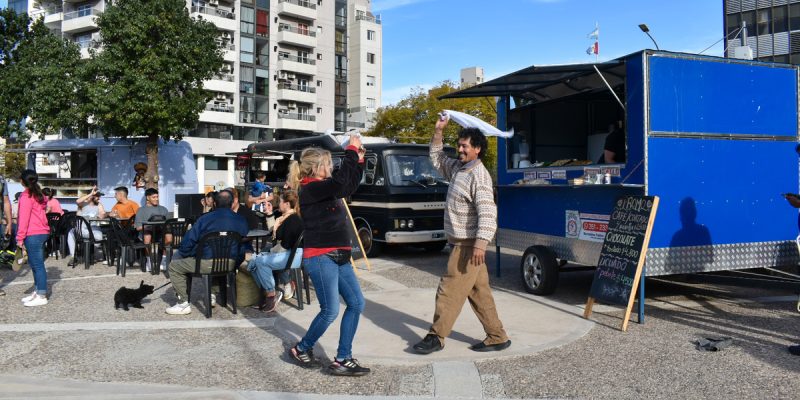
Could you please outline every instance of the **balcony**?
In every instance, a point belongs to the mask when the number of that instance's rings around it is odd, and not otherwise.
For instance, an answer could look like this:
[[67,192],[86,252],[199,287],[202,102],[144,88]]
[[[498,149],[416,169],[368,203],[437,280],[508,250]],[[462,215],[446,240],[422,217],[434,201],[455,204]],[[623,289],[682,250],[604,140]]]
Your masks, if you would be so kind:
[[44,11],[44,21],[45,25],[52,29],[55,28],[60,28],[64,17],[62,8],[58,7],[56,8],[48,9]]
[[206,90],[217,92],[228,93],[232,94],[238,92],[238,86],[233,78],[233,75],[225,74],[219,74],[211,79],[206,81],[204,81],[203,85]]
[[205,110],[199,115],[200,121],[205,122],[223,124],[236,124],[236,118],[234,106],[225,101],[216,101],[207,104]]
[[277,41],[282,44],[287,44],[313,48],[317,46],[316,33],[308,28],[301,29],[287,24],[280,24],[278,28]]
[[223,73],[218,73],[211,78],[214,80],[216,80],[228,82],[235,82],[235,77],[233,74]]
[[235,45],[234,47],[231,43],[230,48],[224,48],[223,55],[224,60],[230,62],[234,62],[238,61],[238,54],[235,50]]
[[293,113],[283,113],[279,112],[277,122],[276,129],[283,129],[297,130],[310,131],[315,131],[317,128],[316,120],[315,116]]
[[291,55],[282,55],[279,53],[277,65],[277,69],[309,75],[317,75],[317,70],[315,60],[306,58],[302,58]]
[[381,24],[381,17],[380,15],[376,15],[360,14],[361,15],[356,15],[356,21],[364,21],[371,22],[377,24]]
[[316,4],[309,1],[301,0],[279,0],[277,10],[278,15],[286,15],[304,19],[317,20],[317,9]]
[[239,29],[235,14],[231,9],[200,5],[191,6],[191,13],[193,17],[200,18],[214,23],[218,28],[229,31],[235,31]]
[[277,100],[282,101],[291,101],[307,103],[317,103],[316,88],[307,86],[300,86],[282,82],[277,85]]
[[86,9],[64,13],[63,12],[62,32],[70,34],[78,33],[87,31],[96,30],[98,27],[95,21],[95,16],[99,15],[101,11],[93,8],[91,9]]

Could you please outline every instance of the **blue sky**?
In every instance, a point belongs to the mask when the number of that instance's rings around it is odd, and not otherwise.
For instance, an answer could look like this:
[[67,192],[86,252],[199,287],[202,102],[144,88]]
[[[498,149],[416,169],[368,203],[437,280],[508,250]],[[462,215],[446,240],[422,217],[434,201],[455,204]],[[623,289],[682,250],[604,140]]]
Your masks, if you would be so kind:
[[0,0],[0,8],[4,8],[7,7],[8,1],[6,0]]
[[[415,86],[426,88],[447,79],[459,81],[459,69],[472,66],[483,66],[487,80],[531,65],[580,63],[594,61],[594,56],[586,55],[586,49],[594,42],[586,37],[598,22],[600,29],[600,60],[608,60],[646,48],[654,48],[649,38],[639,30],[638,24],[646,23],[662,50],[699,52],[723,37],[722,0],[448,0],[372,0],[373,12],[383,17],[383,105],[392,104],[404,97]],[[721,55],[724,47],[721,42],[703,54]]]

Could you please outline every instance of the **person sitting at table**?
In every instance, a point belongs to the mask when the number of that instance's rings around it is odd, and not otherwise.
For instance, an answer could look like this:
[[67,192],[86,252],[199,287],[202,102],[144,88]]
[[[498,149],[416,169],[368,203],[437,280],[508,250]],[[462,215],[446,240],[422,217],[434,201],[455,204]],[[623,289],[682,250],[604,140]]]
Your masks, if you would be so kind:
[[[78,207],[77,215],[86,218],[87,220],[94,219],[101,219],[106,218],[107,214],[100,200],[103,193],[99,192],[96,186],[88,194],[77,199],[76,203]],[[76,241],[74,229],[71,229],[67,235],[67,243],[70,254],[67,258],[67,264],[73,264],[75,253]],[[103,234],[99,226],[91,226],[92,234],[97,240],[103,238]],[[89,229],[84,225],[82,225],[82,235],[86,238],[89,234]]]
[[206,193],[204,199],[202,214],[204,214],[214,210],[215,206],[215,199],[218,192],[214,191],[209,191],[211,192]]
[[[177,303],[164,311],[172,315],[183,315],[191,313],[191,307],[188,301],[187,282],[188,277],[195,272],[196,262],[196,257],[201,257],[201,271],[210,272],[212,252],[209,248],[197,249],[198,241],[208,233],[217,232],[236,232],[243,238],[247,236],[249,230],[245,218],[233,212],[232,207],[234,195],[231,191],[226,189],[219,192],[216,199],[217,209],[199,217],[185,235],[172,261],[169,265],[169,276],[177,296]],[[231,248],[231,258],[235,261],[233,265],[238,265],[251,250],[248,242],[243,241],[235,248]]]
[[[159,205],[159,194],[157,189],[153,188],[148,188],[145,192],[145,197],[146,201],[144,206],[139,208],[135,215],[134,226],[136,230],[142,233],[142,240],[145,245],[146,260],[146,270],[151,272],[152,268],[150,253],[150,245],[152,242],[155,231],[152,226],[145,227],[146,223],[158,220],[164,221],[168,216],[169,211],[163,206]],[[164,234],[164,245],[171,244],[173,237],[169,234]],[[166,258],[162,257],[160,265],[160,270],[165,271],[167,267],[166,262]]]
[[[298,207],[298,197],[294,191],[287,190],[280,192],[279,201],[279,208],[282,214],[275,222],[272,238],[272,247],[267,251],[259,253],[250,260],[247,266],[257,284],[265,291],[265,302],[257,307],[262,311],[271,312],[275,310],[282,298],[292,298],[294,292],[291,283],[289,271],[285,269],[291,249],[296,243],[303,231],[303,222],[297,213]],[[290,268],[299,268],[302,260],[302,248],[298,248],[297,252]],[[276,277],[279,283],[278,291],[276,291]]]
[[233,193],[234,197],[232,205],[232,210],[239,215],[241,215],[247,221],[248,227],[251,230],[260,228],[260,224],[259,217],[251,210],[246,207],[242,206],[238,199],[238,191],[234,188],[230,187],[225,189]]
[[63,216],[64,212],[59,201],[55,197],[55,190],[50,188],[46,188],[42,190],[43,195],[45,196],[47,200],[46,209],[46,213],[57,213]]
[[115,193],[115,198],[117,202],[112,208],[108,216],[123,220],[127,220],[133,218],[140,208],[138,204],[128,198],[128,188],[124,186],[121,186],[114,189]]

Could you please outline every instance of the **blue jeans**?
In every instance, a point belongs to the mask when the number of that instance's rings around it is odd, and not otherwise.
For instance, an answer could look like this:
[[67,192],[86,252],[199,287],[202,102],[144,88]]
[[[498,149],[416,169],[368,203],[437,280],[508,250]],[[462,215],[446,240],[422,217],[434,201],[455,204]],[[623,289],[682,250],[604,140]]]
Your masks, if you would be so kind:
[[44,246],[49,236],[46,234],[27,236],[24,240],[25,249],[27,250],[28,258],[28,262],[33,272],[36,291],[39,295],[47,296],[47,274],[44,262]]
[[314,347],[319,338],[323,335],[331,323],[337,318],[339,311],[339,295],[343,298],[346,306],[341,323],[339,343],[336,359],[340,360],[352,357],[352,344],[358,325],[360,315],[364,308],[365,301],[353,268],[350,263],[339,266],[327,256],[323,255],[309,258],[303,261],[307,272],[312,280],[321,309],[312,322],[306,334],[297,346],[300,351],[306,351]]
[[[288,283],[288,271],[284,271],[287,263],[290,252],[285,251],[276,253],[264,252],[260,253],[253,257],[248,264],[248,270],[251,274],[259,287],[266,291],[275,291],[275,281],[273,271],[283,271],[281,274],[281,283]],[[291,268],[295,269],[300,267],[302,259],[302,249],[298,249],[293,260]]]

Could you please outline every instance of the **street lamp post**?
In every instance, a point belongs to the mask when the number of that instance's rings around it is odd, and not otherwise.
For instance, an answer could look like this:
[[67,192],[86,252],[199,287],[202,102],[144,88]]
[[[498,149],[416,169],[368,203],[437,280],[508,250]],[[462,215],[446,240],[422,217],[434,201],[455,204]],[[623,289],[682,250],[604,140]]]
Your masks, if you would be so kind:
[[657,50],[661,50],[660,49],[658,45],[652,36],[650,35],[649,30],[649,29],[646,24],[640,24],[638,25],[640,29],[640,30],[646,34],[649,37],[656,47]]

